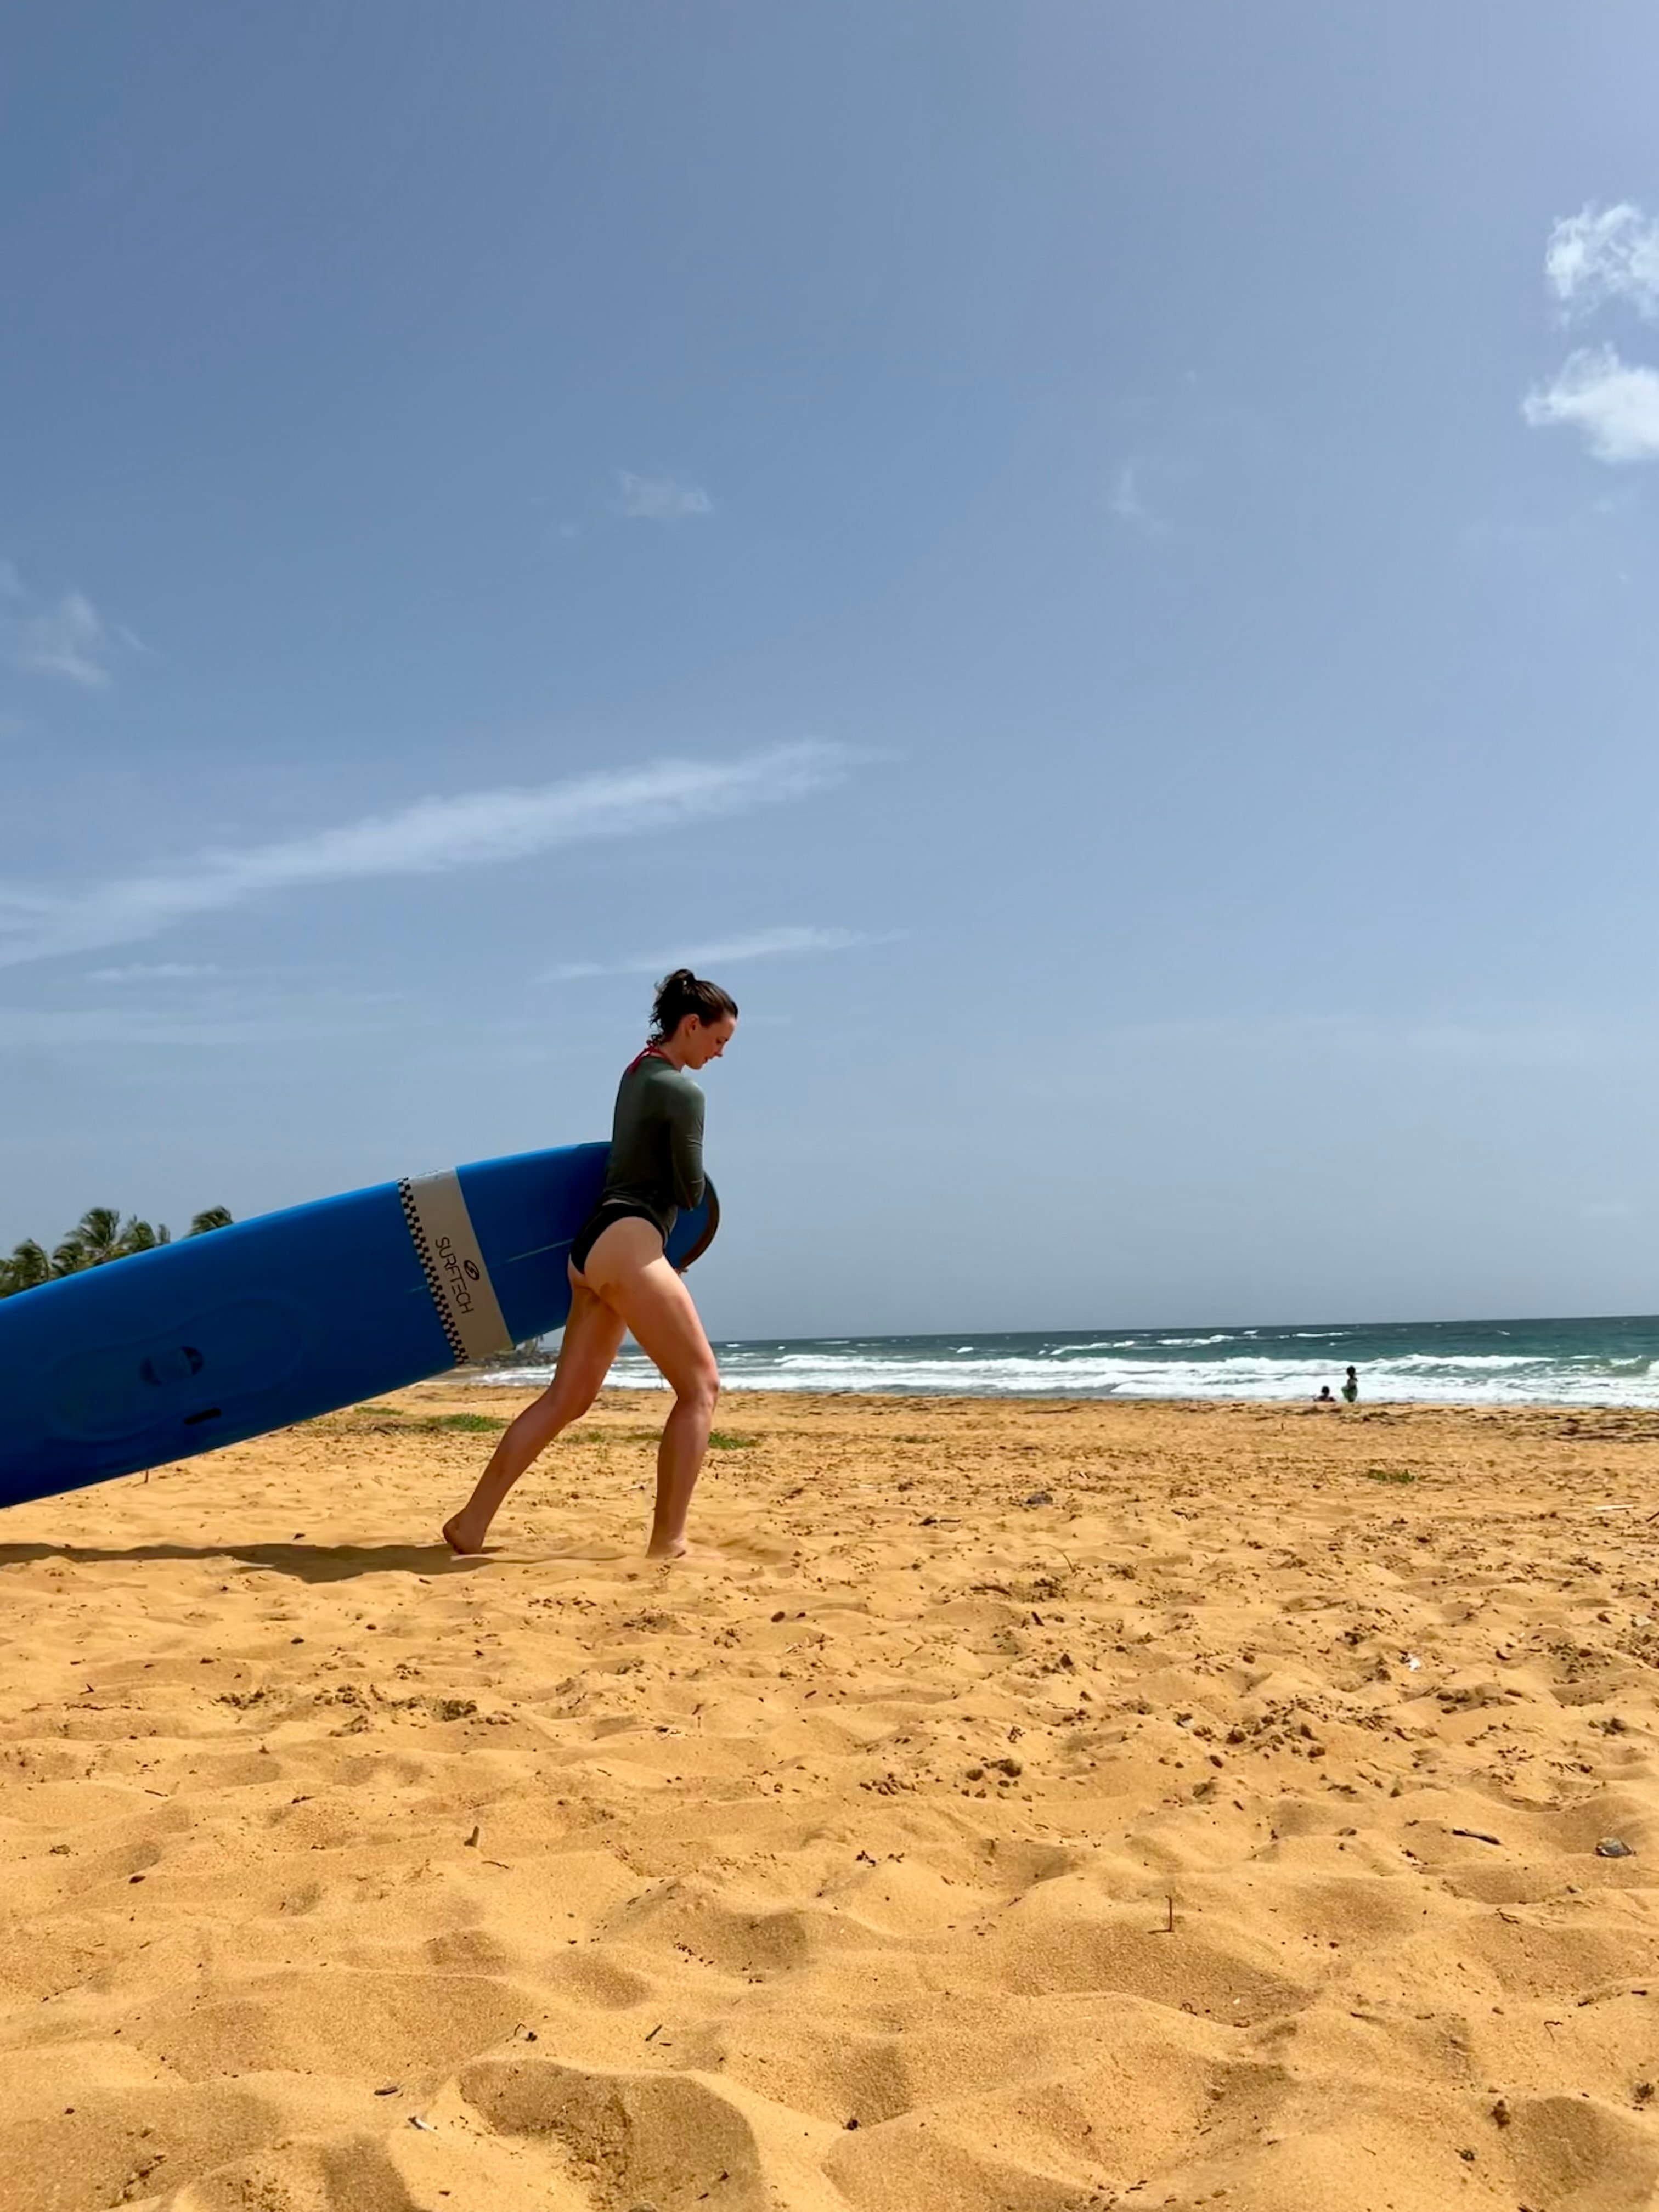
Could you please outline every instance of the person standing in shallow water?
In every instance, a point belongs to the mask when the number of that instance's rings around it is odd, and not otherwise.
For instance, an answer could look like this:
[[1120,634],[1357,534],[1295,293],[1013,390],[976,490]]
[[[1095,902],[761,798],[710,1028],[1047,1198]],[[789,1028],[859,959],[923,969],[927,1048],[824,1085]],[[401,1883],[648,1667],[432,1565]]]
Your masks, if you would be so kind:
[[1346,1378],[1341,1387],[1341,1398],[1350,1405],[1358,1401],[1359,1393],[1356,1367],[1351,1364],[1346,1370]]
[[650,1040],[620,1079],[606,1179],[596,1209],[572,1243],[568,1265],[573,1299],[552,1382],[506,1430],[465,1505],[443,1526],[444,1540],[459,1555],[481,1552],[492,1520],[514,1483],[562,1430],[586,1413],[597,1396],[628,1331],[659,1368],[676,1395],[659,1449],[655,1509],[647,1554],[660,1560],[684,1556],[686,1516],[708,1443],[720,1386],[716,1362],[690,1292],[665,1254],[678,1208],[700,1205],[706,1188],[702,1163],[704,1095],[690,1073],[721,1056],[735,1030],[738,1008],[725,991],[682,968],[666,977],[655,993]]

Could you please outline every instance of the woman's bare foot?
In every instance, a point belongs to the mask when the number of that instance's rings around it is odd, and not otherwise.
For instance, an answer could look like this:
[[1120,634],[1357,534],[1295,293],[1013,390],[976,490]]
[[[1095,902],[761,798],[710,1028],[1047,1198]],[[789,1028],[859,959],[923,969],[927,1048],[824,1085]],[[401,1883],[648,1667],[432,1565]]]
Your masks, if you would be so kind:
[[463,1515],[458,1514],[443,1525],[441,1533],[446,1542],[455,1555],[464,1557],[478,1556],[483,1552],[483,1535],[482,1531],[475,1540],[463,1526]]
[[647,1547],[647,1558],[658,1564],[685,1563],[714,1565],[720,1563],[722,1556],[716,1548],[704,1544],[693,1545],[683,1538],[672,1545],[653,1542]]

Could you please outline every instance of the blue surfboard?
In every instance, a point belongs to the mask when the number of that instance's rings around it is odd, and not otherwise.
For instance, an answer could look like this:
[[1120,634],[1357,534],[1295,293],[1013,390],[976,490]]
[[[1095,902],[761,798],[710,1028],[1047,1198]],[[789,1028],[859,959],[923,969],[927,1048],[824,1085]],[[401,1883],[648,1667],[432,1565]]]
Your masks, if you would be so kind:
[[[66,1277],[0,1300],[0,1505],[21,1503],[188,1457],[480,1361],[562,1325],[569,1309],[568,1246],[599,1199],[610,1147],[596,1143],[486,1161],[286,1209]],[[719,1219],[712,1185],[701,1207],[678,1218],[668,1255],[682,1269],[706,1249]]]

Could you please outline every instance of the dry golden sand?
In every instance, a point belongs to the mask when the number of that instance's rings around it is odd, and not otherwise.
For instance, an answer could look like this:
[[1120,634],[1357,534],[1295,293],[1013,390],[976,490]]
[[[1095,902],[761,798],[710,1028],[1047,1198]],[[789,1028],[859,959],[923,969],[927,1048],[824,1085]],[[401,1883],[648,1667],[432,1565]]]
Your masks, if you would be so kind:
[[1635,1415],[744,1398],[728,1399],[695,1520],[724,1562],[659,1569],[638,1556],[659,1398],[611,1395],[508,1504],[489,1560],[453,1563],[427,1538],[466,1486],[489,1438],[420,1425],[447,1410],[513,1410],[507,1395],[434,1387],[266,1441],[1,1517],[0,2204],[8,2212],[87,2212],[116,2204],[255,2212],[1031,2212],[1211,2204],[1230,2212],[1638,2212],[1659,2183],[1659,1799],[1655,1773],[1659,1421]]

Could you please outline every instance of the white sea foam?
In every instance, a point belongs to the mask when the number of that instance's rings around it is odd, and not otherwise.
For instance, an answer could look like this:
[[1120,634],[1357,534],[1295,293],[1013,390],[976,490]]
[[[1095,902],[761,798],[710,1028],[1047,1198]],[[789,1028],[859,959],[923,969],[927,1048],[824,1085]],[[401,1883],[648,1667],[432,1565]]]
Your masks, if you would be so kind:
[[1046,1358],[1073,1358],[1096,1352],[1136,1349],[1145,1342],[1143,1339],[1126,1337],[1118,1339],[1077,1343],[1062,1343],[1046,1347],[1039,1356]]
[[[1350,1358],[1358,1367],[1363,1402],[1659,1406],[1659,1322],[1610,1323],[1425,1325],[1420,1328],[1212,1332],[1184,1336],[1151,1333],[1118,1337],[987,1338],[957,1346],[947,1340],[889,1339],[725,1344],[720,1364],[729,1387],[786,1392],[839,1392],[950,1396],[1311,1401],[1325,1384],[1335,1389]],[[662,1388],[657,1371],[631,1349],[618,1360],[611,1379],[623,1387]],[[551,1367],[532,1362],[490,1372],[488,1380],[521,1386],[548,1380]],[[1340,1339],[1333,1348],[1316,1349],[1319,1339]]]

